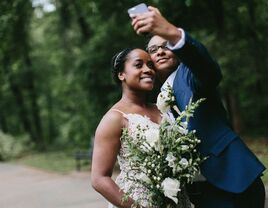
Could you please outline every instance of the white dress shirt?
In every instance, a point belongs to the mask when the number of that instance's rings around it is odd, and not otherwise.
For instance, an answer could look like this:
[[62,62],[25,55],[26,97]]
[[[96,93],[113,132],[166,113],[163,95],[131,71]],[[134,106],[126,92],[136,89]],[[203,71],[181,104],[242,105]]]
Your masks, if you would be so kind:
[[[178,29],[181,33],[181,38],[175,45],[171,45],[168,41],[167,46],[170,50],[172,50],[179,49],[183,47],[185,43],[185,33],[183,29],[179,28]],[[161,91],[166,88],[168,83],[172,88],[174,80],[178,70],[179,70],[180,66],[173,72],[172,72],[164,83],[161,88]]]

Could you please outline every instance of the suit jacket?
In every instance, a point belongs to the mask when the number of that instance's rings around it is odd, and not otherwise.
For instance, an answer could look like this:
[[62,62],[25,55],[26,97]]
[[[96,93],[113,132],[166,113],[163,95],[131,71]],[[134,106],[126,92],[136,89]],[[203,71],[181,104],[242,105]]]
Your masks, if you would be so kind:
[[193,39],[186,33],[185,40],[185,45],[181,48],[173,51],[179,58],[181,62],[179,69],[174,80],[173,87],[176,99],[176,103],[180,110],[184,110],[191,97],[194,101],[200,98],[207,98],[196,110],[193,117],[190,119],[188,128],[191,130],[195,129],[201,142],[198,148],[202,156],[208,156],[208,158],[201,166],[201,172],[209,182],[219,188],[230,192],[237,193],[243,192],[265,169],[263,165],[249,149],[232,129],[228,121],[226,112],[223,106],[218,92],[217,87],[222,77],[220,69],[218,65],[211,57],[204,46],[200,43]]

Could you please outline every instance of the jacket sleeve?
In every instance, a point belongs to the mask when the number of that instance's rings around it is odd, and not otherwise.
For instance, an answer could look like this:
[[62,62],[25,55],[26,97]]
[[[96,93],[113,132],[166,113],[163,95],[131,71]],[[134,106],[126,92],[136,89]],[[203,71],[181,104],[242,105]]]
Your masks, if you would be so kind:
[[210,90],[211,88],[215,89],[218,85],[222,78],[222,76],[220,68],[216,61],[214,61],[210,55],[205,47],[199,42],[191,38],[189,34],[185,33],[185,44],[181,48],[173,50],[173,51],[179,58],[181,62],[189,68],[193,75],[194,87],[198,90]]

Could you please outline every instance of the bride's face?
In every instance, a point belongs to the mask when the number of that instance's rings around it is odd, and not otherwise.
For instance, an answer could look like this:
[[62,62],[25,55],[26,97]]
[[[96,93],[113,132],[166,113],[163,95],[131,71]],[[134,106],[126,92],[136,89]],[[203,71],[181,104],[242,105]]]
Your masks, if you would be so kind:
[[119,74],[119,78],[122,82],[124,84],[129,88],[133,90],[149,91],[153,89],[154,80],[155,78],[155,74],[154,65],[149,55],[146,51],[139,49],[133,49],[128,55],[125,65],[124,71]]

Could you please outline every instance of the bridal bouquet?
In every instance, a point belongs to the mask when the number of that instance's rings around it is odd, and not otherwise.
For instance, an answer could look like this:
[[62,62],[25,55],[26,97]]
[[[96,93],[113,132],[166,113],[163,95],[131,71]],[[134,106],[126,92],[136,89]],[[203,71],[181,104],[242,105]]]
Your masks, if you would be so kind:
[[[190,101],[184,111],[180,112],[175,105],[175,100],[172,89],[169,85],[166,90],[160,93],[157,100],[157,106],[162,114],[162,120],[159,128],[150,128],[141,124],[137,126],[137,132],[136,136],[139,139],[133,139],[129,134],[128,129],[124,129],[121,139],[126,145],[131,170],[135,170],[137,174],[129,174],[127,179],[133,181],[133,186],[125,195],[126,198],[130,196],[131,190],[140,184],[147,189],[146,196],[150,207],[174,207],[178,204],[182,188],[187,183],[191,183],[196,175],[200,172],[199,167],[204,158],[201,158],[195,147],[201,142],[196,136],[194,131],[189,131],[187,128],[188,119],[193,116],[193,112],[204,99],[201,99],[196,102]],[[169,114],[172,107],[177,111],[178,115],[176,119]],[[139,205],[139,199],[135,202]]]

